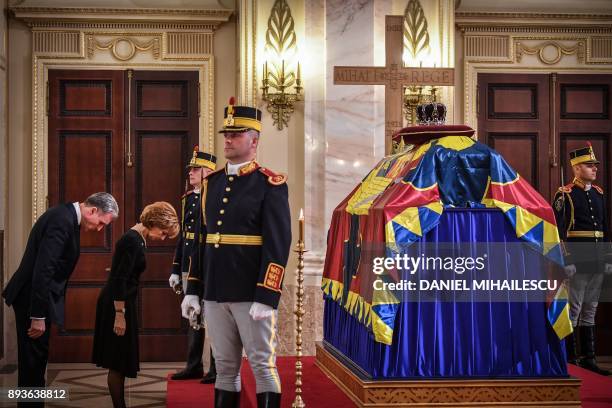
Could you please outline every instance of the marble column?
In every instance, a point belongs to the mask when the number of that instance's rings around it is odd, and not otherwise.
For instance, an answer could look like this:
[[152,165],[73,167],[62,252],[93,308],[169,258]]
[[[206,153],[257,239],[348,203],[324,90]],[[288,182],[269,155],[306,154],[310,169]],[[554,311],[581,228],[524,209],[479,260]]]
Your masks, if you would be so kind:
[[[384,65],[384,16],[391,13],[392,1],[350,0],[310,0],[305,7],[305,65],[304,138],[305,142],[304,199],[306,222],[306,245],[309,251],[305,258],[305,315],[303,331],[305,354],[313,354],[315,342],[322,340],[323,310],[322,294],[320,287],[325,255],[327,232],[333,210],[340,202],[384,155],[384,88],[377,86],[337,86],[333,84],[333,65],[361,65],[365,66]],[[294,325],[292,317],[296,290],[294,282],[287,282],[279,310],[282,328],[279,332],[279,354],[294,354]]]

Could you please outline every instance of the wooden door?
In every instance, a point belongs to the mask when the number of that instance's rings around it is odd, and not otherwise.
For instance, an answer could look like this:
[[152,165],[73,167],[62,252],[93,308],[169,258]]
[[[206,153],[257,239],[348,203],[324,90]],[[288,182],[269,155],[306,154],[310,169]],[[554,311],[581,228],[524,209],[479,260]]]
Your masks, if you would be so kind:
[[550,126],[549,105],[549,80],[546,75],[530,75],[478,74],[478,134],[479,140],[497,150],[520,175],[539,190],[546,199],[550,200],[549,186],[550,182],[548,169],[549,163]]
[[[90,362],[96,299],[107,278],[116,240],[135,223],[142,208],[153,201],[166,200],[179,209],[179,198],[184,189],[185,165],[198,138],[197,72],[150,72],[102,71],[49,70],[49,205],[71,201],[81,201],[95,191],[109,191],[114,195],[120,207],[120,217],[103,233],[81,233],[81,257],[69,283],[66,295],[66,320],[64,330],[52,329],[50,362]],[[180,300],[167,285],[176,240],[168,240],[148,247],[147,269],[141,278],[141,289],[139,293],[140,353],[141,361],[179,361],[186,357],[186,324],[180,317]]]
[[[562,75],[554,73],[529,75],[521,74],[478,74],[478,135],[480,140],[499,151],[515,170],[529,181],[549,202],[561,184],[571,182],[573,175],[568,157],[569,151],[585,146],[587,141],[591,142],[595,152],[600,161],[597,183],[606,191],[608,218],[612,220],[612,212],[610,196],[612,185],[612,142],[611,99],[612,75]],[[597,314],[597,353],[601,355],[612,355],[612,303],[600,302]],[[612,283],[608,281],[607,288],[611,287]]]
[[[600,162],[596,184],[602,186],[605,192],[606,206],[608,213],[608,220],[612,220],[612,212],[610,195],[612,191],[612,168],[610,164],[612,159],[612,120],[610,112],[610,100],[612,85],[612,75],[554,75],[555,91],[555,127],[559,141],[561,162],[565,172],[564,179],[567,184],[573,179],[573,174],[568,157],[569,152],[577,148],[585,146],[587,141],[591,142],[596,156]],[[597,354],[602,355],[612,355],[612,302],[599,302],[596,318],[597,338]],[[604,286],[607,290],[605,296],[608,300],[611,295],[609,291],[612,286],[611,277],[606,277],[607,282]],[[611,231],[609,221],[608,223],[608,235]]]
[[90,194],[99,191],[108,191],[117,199],[120,209],[120,218],[101,233],[81,232],[81,255],[66,292],[65,328],[60,332],[54,324],[51,338],[50,361],[74,362],[90,360],[96,301],[99,293],[108,275],[114,243],[123,233],[124,214],[121,210],[124,206],[123,128],[124,124],[123,97],[125,87],[123,73],[119,71],[49,71],[49,137],[49,161],[48,200],[50,207],[62,202],[82,201]]
[[[132,104],[130,102],[131,131],[130,144],[132,148],[133,162],[126,172],[126,196],[125,211],[126,229],[136,223],[144,206],[155,201],[168,201],[174,206],[180,216],[180,198],[185,189],[186,165],[198,140],[198,72],[144,72],[134,71],[130,83]],[[180,361],[186,358],[186,337],[187,321],[181,318],[180,299],[169,287],[168,282],[176,243],[175,239],[161,242],[149,242],[147,250],[147,269],[141,277],[139,294],[140,340],[141,360],[146,361]]]

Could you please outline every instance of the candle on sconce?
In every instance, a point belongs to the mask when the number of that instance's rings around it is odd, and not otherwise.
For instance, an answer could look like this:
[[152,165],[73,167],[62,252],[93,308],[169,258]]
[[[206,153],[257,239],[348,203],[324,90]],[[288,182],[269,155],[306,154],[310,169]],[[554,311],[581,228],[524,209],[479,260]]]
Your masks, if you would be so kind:
[[300,210],[299,221],[299,231],[298,242],[304,242],[304,220],[305,222],[304,215],[302,207]]
[[263,80],[267,80],[268,78],[268,70],[267,61],[265,61],[264,64],[263,76]]
[[419,61],[419,68],[422,68],[423,62],[421,61],[423,60]]
[[284,64],[285,66],[284,60],[283,58],[281,66],[280,83],[282,85],[284,85],[285,73]]
[[300,64],[298,60],[297,67],[297,79],[298,81],[301,80]]

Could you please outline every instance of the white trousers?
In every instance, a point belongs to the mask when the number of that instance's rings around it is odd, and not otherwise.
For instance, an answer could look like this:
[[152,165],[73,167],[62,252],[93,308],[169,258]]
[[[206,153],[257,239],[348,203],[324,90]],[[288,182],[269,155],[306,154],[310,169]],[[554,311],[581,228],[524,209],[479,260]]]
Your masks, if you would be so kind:
[[256,393],[270,392],[281,393],[281,386],[276,364],[276,349],[277,339],[276,333],[277,311],[275,310],[271,317],[257,321],[253,320],[249,313],[252,302],[238,302],[220,303],[213,301],[204,301],[204,314],[216,361],[217,375],[215,387],[221,390],[236,392],[241,390],[240,372],[243,346],[246,353],[256,381]]

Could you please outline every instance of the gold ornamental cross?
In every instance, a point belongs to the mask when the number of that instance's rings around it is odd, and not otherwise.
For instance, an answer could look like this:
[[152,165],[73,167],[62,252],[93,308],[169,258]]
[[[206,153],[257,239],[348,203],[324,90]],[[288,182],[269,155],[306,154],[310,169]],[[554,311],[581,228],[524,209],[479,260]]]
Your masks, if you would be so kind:
[[342,66],[334,66],[334,85],[385,85],[385,154],[390,154],[392,145],[392,135],[403,127],[403,118],[402,114],[404,87],[413,85],[454,86],[454,68],[418,68],[404,67],[402,58],[403,50],[403,32],[404,16],[386,16],[385,23],[385,51],[386,65],[382,67]]

